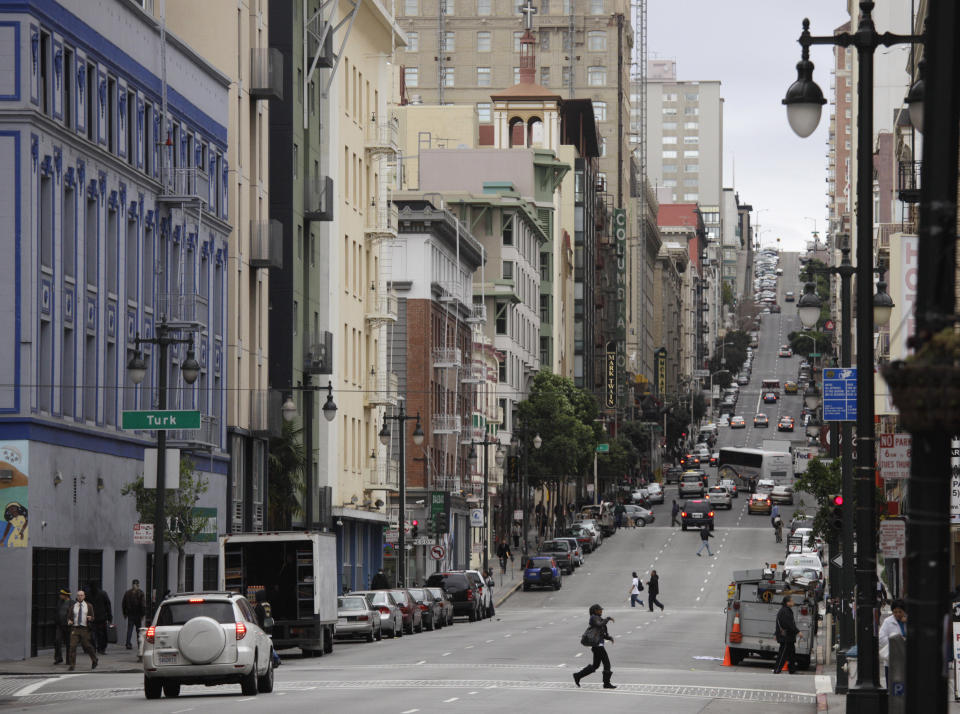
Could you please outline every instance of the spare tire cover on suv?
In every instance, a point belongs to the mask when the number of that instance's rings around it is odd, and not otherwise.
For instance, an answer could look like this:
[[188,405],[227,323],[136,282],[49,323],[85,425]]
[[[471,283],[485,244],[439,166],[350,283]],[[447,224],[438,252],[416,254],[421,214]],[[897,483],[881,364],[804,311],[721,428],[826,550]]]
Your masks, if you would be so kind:
[[223,626],[211,617],[199,616],[191,619],[182,627],[178,636],[178,648],[186,659],[195,664],[205,664],[214,661],[222,652],[226,643],[226,638]]

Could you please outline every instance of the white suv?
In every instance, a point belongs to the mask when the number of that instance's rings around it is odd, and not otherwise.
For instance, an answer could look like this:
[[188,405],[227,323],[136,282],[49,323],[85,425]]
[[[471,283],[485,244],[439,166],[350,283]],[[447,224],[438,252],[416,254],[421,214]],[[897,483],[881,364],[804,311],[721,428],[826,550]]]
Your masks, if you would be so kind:
[[179,696],[181,684],[200,684],[209,685],[239,683],[243,694],[249,696],[272,692],[274,681],[270,638],[258,625],[254,610],[245,598],[234,592],[177,594],[161,602],[152,623],[146,630],[143,657],[145,697],[150,699]]

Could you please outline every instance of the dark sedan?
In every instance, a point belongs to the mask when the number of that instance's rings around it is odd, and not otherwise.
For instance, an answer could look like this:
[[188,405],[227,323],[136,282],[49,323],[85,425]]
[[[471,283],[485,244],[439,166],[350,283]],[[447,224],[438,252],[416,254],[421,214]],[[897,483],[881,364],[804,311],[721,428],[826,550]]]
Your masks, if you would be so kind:
[[423,625],[427,630],[433,630],[438,629],[443,626],[443,607],[428,589],[424,588],[410,588],[408,589],[416,604],[420,608]]
[[454,625],[454,609],[452,596],[440,587],[429,587],[425,589],[428,589],[434,597],[440,604],[442,609],[443,615],[442,621],[444,626]]
[[399,607],[403,617],[403,628],[404,632],[410,634],[423,631],[423,621],[420,608],[417,606],[415,600],[407,589],[391,589],[390,592]]

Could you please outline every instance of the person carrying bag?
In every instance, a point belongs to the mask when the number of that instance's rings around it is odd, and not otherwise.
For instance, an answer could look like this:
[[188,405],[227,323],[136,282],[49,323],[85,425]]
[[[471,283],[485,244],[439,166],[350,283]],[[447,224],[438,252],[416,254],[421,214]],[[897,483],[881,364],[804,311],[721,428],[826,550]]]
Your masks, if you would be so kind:
[[613,689],[617,687],[610,682],[612,674],[610,662],[604,643],[605,639],[613,643],[614,639],[607,632],[607,622],[615,622],[612,617],[602,617],[603,608],[598,604],[594,604],[589,609],[589,622],[588,627],[581,637],[581,645],[590,647],[593,655],[593,663],[572,675],[575,683],[579,688],[581,679],[596,671],[603,664],[603,689]]

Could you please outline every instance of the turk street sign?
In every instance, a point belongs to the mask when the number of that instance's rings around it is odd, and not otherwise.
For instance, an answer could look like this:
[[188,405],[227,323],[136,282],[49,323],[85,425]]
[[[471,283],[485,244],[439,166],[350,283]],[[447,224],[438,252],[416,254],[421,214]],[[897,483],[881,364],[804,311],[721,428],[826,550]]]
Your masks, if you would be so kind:
[[199,429],[201,424],[200,411],[196,410],[149,410],[145,411],[122,411],[121,428],[125,430],[182,430]]

